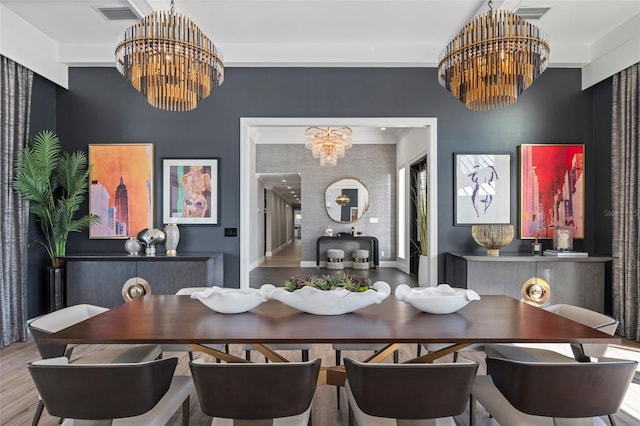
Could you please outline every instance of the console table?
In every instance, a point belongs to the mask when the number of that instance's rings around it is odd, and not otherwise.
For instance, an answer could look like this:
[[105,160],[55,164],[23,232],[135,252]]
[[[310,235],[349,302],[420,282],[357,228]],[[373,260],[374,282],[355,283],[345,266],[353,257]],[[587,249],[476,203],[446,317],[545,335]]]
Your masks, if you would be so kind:
[[503,254],[494,257],[473,254],[455,253],[445,253],[445,279],[452,287],[469,288],[481,294],[504,294],[521,300],[523,285],[532,278],[541,278],[549,283],[550,291],[549,304],[565,303],[579,306],[599,312],[605,313],[605,265],[613,258],[602,256],[575,257],[535,256],[524,254]]
[[342,241],[353,241],[358,242],[365,241],[369,244],[370,248],[370,254],[373,260],[374,267],[379,270],[379,247],[378,238],[371,236],[339,236],[334,237],[328,236],[322,236],[317,239],[316,244],[316,268],[319,268],[320,264],[320,246],[322,242],[327,242],[338,243]]
[[107,307],[113,307],[133,298],[138,297],[146,293],[157,294],[173,294],[182,287],[223,286],[224,274],[223,253],[180,253],[174,257],[161,254],[155,256],[116,254],[81,254],[62,257],[65,262],[66,286],[66,306],[83,303],[94,304]]

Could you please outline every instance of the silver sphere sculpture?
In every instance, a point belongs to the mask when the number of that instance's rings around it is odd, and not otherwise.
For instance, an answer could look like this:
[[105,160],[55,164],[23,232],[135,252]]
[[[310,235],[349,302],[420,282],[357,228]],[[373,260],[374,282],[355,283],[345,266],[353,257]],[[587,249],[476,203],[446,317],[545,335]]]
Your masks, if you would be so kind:
[[153,228],[146,228],[137,233],[137,239],[145,245],[145,254],[148,256],[153,256],[156,254],[156,250],[155,245],[164,241],[165,239],[165,235],[163,231],[159,229]]

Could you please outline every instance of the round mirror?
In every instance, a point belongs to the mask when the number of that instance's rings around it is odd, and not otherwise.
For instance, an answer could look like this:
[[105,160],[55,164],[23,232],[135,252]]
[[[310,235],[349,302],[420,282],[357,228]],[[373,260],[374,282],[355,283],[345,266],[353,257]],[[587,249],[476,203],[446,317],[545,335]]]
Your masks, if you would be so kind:
[[328,216],[334,221],[340,223],[350,223],[360,219],[366,214],[370,204],[369,192],[365,185],[357,179],[353,178],[344,178],[330,184],[325,191],[325,206]]

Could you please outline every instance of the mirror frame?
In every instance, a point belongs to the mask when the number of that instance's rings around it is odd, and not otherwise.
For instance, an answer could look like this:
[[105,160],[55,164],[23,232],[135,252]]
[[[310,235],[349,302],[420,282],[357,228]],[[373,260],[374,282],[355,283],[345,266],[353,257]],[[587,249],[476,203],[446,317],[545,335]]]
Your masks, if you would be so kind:
[[[344,224],[353,223],[363,218],[367,213],[370,207],[371,201],[371,197],[370,192],[365,184],[360,180],[356,178],[352,177],[345,177],[336,180],[330,183],[325,189],[323,198],[324,200],[324,206],[328,217],[334,222]],[[344,221],[340,220],[336,220],[330,213],[330,206],[335,203],[335,199],[327,200],[327,192],[331,187],[344,180],[355,181],[359,185],[366,191],[367,201],[364,210],[360,216],[360,213],[355,220]]]

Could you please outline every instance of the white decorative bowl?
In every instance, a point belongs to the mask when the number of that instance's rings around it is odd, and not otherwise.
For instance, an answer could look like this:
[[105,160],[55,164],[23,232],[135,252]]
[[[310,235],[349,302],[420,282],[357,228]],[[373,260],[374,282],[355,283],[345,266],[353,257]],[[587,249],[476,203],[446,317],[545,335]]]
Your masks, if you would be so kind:
[[427,287],[413,288],[403,284],[397,287],[395,291],[396,298],[403,301],[424,312],[436,314],[447,314],[455,312],[464,307],[473,300],[480,300],[480,296],[475,291],[466,289],[453,288],[446,284],[442,284],[437,287]]
[[201,291],[193,292],[190,297],[198,300],[211,309],[219,313],[230,314],[246,312],[258,306],[267,300],[266,293],[258,289],[251,288],[247,289],[211,287]]
[[391,287],[385,282],[379,281],[373,284],[374,290],[367,290],[363,292],[353,292],[345,289],[323,290],[308,286],[302,288],[291,292],[267,283],[261,287],[269,299],[273,299],[278,300],[294,308],[311,314],[320,315],[338,315],[352,312],[373,304],[378,304],[388,297],[391,292]]

